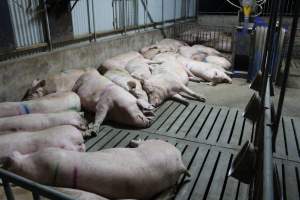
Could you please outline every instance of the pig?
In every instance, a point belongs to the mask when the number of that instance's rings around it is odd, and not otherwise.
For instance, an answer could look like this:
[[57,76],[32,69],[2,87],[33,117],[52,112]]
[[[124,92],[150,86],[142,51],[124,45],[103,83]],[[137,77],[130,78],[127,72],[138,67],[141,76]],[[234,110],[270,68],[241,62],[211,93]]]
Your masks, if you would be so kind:
[[220,53],[220,52],[213,48],[204,46],[205,45],[193,45],[192,47],[198,51],[199,52],[204,53],[208,55],[221,56],[223,55]]
[[207,55],[208,54],[200,52],[195,48],[187,46],[183,46],[179,48],[179,54],[180,54],[184,57],[199,61],[203,61]]
[[66,92],[71,91],[75,83],[80,76],[87,71],[92,70],[96,70],[92,68],[86,68],[84,69],[75,69],[63,70],[61,73],[49,76],[44,80],[35,79],[32,84],[32,87],[28,90],[27,91],[22,100],[29,100],[39,98],[48,94],[58,92]]
[[11,155],[15,151],[25,154],[32,153],[45,148],[51,147],[62,148],[74,151],[84,151],[85,149],[83,137],[81,131],[73,126],[69,125],[64,125],[38,131],[30,132],[18,132],[2,135],[0,137],[0,163],[3,163],[7,157]]
[[82,105],[85,109],[91,112],[95,113],[95,119],[94,124],[91,128],[92,133],[96,133],[100,125],[106,117],[111,120],[122,124],[129,125],[141,128],[149,126],[151,122],[153,117],[153,113],[149,111],[153,108],[149,103],[145,104],[145,102],[135,98],[134,96],[125,90],[97,72],[87,72],[81,76],[74,86],[73,91],[77,92],[81,99]]
[[106,71],[110,70],[115,69],[123,69],[126,67],[127,63],[133,59],[138,58],[143,58],[143,56],[139,53],[135,51],[129,51],[129,52],[118,55],[104,61],[99,69],[99,70],[103,75]]
[[136,98],[146,102],[148,102],[148,97],[146,93],[142,88],[140,81],[132,77],[126,70],[118,69],[113,69],[115,70],[110,70],[105,73],[104,76],[109,79],[116,84],[124,89],[129,92],[136,97]]
[[227,59],[223,57],[210,55],[211,56],[208,56],[204,58],[204,62],[206,62],[214,64],[222,67],[227,70],[230,69],[231,65],[231,64]]
[[76,93],[72,92],[59,92],[57,93],[53,93],[45,96],[38,99],[26,101],[18,102],[6,102],[0,103],[0,117],[7,117],[27,114],[34,113],[51,113],[64,111],[71,110],[80,111],[81,107],[80,99],[78,95]]
[[165,99],[172,98],[181,102],[187,105],[189,103],[178,93],[183,92],[189,95],[195,99],[201,101],[205,101],[205,97],[203,95],[199,95],[189,89],[186,85],[189,79],[183,65],[176,61],[176,58],[168,55],[165,56],[160,54],[160,58],[155,57],[160,60],[164,62],[163,63],[154,67],[152,71],[152,76],[144,81],[142,83],[144,89],[148,95],[149,101],[152,105],[156,107],[160,105]]
[[142,58],[135,58],[128,62],[125,68],[131,76],[138,80],[144,80],[150,77],[151,75],[151,65],[154,64],[160,64],[160,62],[156,62],[148,59]]
[[66,125],[72,125],[81,130],[86,130],[87,128],[85,119],[82,117],[80,113],[73,111],[64,111],[66,112],[52,113],[43,114],[39,113],[35,113],[26,115],[22,115],[7,117],[0,118],[0,135],[2,131],[3,132],[24,131],[34,131],[41,130],[57,126]]
[[156,55],[161,53],[172,52],[176,53],[179,50],[173,46],[169,46],[160,44],[155,44],[153,45],[152,45],[145,47],[140,50],[141,54],[147,59],[153,59]]
[[158,42],[157,44],[162,45],[169,46],[173,47],[173,48],[178,50],[180,47],[184,46],[188,46],[185,42],[169,38],[165,38],[167,39],[164,39]]
[[147,140],[145,141],[137,141],[137,148],[117,148],[107,149],[95,152],[79,152],[71,151],[55,148],[49,148],[31,154],[23,155],[18,152],[16,152],[6,160],[4,167],[10,171],[43,184],[62,187],[78,189],[97,194],[110,199],[122,199],[126,198],[141,199],[150,199],[161,192],[175,185],[180,176],[184,174],[189,175],[186,168],[183,164],[180,151],[174,146],[166,142],[159,140]]
[[226,74],[224,69],[220,67],[216,67],[216,66],[210,63],[208,63],[197,61],[190,59],[182,57],[178,57],[178,60],[188,68],[194,75],[212,83],[213,85],[219,83],[225,82],[226,83],[232,83],[232,79]]
[[167,38],[160,41],[153,45],[147,46],[141,49],[140,51],[143,56],[148,59],[152,59],[158,54],[162,53],[171,52],[175,53],[178,52],[179,48],[183,46],[187,46],[187,44],[181,41],[176,40]]

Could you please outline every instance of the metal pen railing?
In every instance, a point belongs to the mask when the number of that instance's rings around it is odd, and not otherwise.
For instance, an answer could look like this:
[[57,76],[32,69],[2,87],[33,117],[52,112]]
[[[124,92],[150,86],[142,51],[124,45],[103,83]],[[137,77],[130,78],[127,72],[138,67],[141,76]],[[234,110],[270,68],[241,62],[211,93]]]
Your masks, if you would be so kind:
[[40,196],[45,197],[51,200],[73,200],[75,199],[61,192],[55,190],[47,186],[42,185],[30,180],[23,177],[17,175],[1,168],[0,169],[0,180],[2,180],[2,183],[3,187],[6,197],[7,200],[15,200],[15,197],[12,188],[11,184],[13,184],[29,191],[32,193],[32,199],[35,200],[40,200]]

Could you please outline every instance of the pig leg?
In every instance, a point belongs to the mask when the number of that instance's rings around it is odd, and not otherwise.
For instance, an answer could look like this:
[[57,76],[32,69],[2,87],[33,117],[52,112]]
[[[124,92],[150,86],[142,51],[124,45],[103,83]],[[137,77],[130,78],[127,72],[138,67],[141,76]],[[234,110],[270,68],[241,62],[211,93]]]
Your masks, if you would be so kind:
[[109,107],[105,104],[101,103],[103,102],[98,102],[97,107],[96,105],[96,110],[95,119],[94,123],[89,125],[89,129],[88,130],[84,132],[83,136],[86,137],[94,136],[98,133],[100,126],[104,120],[106,116],[109,109]]
[[189,81],[200,83],[200,82],[204,82],[205,81],[201,78],[195,77],[189,77]]
[[136,148],[145,140],[143,140],[139,138],[140,139],[135,140],[131,140],[128,145],[130,148]]
[[137,99],[137,104],[140,109],[142,109],[142,112],[144,110],[148,110],[149,111],[154,109],[154,108],[151,104],[146,101],[142,99]]
[[188,100],[183,97],[179,94],[174,94],[176,95],[173,95],[171,99],[172,99],[179,102],[180,103],[184,104],[184,105],[188,106],[189,104]]
[[195,98],[200,101],[205,102],[206,98],[205,100],[205,96],[204,98],[202,94],[201,96],[197,94],[186,86],[184,85],[182,85],[182,91],[191,96]]

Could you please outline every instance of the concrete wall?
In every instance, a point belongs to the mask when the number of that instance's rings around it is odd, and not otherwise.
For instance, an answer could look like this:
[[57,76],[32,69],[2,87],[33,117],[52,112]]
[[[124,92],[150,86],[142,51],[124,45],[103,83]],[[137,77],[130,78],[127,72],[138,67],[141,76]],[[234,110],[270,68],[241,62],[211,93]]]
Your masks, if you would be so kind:
[[25,92],[30,86],[32,81],[36,78],[42,79],[51,74],[57,73],[64,69],[90,67],[98,68],[102,62],[106,59],[116,55],[122,53],[132,50],[138,50],[142,47],[153,43],[163,38],[161,32],[156,30],[147,31],[133,34],[129,33],[124,36],[119,35],[114,37],[103,39],[100,41],[94,42],[87,44],[82,44],[67,48],[54,50],[54,51],[21,58],[0,63],[0,102],[7,101],[16,101],[21,99]]

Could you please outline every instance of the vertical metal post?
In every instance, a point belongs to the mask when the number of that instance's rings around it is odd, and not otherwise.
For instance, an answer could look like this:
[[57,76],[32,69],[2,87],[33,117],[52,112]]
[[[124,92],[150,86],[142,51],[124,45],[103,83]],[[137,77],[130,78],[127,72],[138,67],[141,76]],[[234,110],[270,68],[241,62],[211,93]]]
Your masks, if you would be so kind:
[[[278,104],[277,111],[275,126],[275,130],[276,134],[274,135],[277,135],[277,133],[281,117],[283,104],[285,95],[287,81],[288,79],[289,72],[292,56],[293,48],[296,35],[298,20],[300,8],[299,9],[300,5],[299,0],[297,0],[296,3],[294,10],[293,17],[292,27],[290,37],[287,55],[284,72],[284,75],[282,84],[280,92],[279,100]],[[275,137],[274,140],[276,139]]]
[[88,24],[89,36],[89,40],[91,43],[91,31],[90,16],[90,10],[89,1],[91,0],[86,0],[87,4],[87,13],[88,17],[87,15],[88,19]]
[[164,28],[164,0],[161,0],[162,2],[161,1],[162,5],[162,25]]
[[52,51],[53,47],[52,42],[50,30],[49,20],[48,16],[48,12],[47,7],[46,0],[41,1],[43,2],[44,16],[46,25],[45,23],[45,25],[47,40],[48,46],[50,51]]
[[38,193],[32,192],[33,200],[41,200],[40,195]]
[[177,0],[173,0],[175,1],[174,4],[174,25],[176,22],[176,16],[177,10],[176,3],[177,5]]
[[267,42],[266,47],[264,51],[263,65],[261,66],[262,68],[263,82],[261,90],[262,104],[263,105],[264,105],[264,101],[266,89],[267,79],[269,73],[271,68],[272,54],[273,56],[272,46],[273,44],[275,31],[276,25],[277,14],[279,5],[279,1],[282,1],[280,0],[274,0],[272,6],[272,12],[271,17],[269,23],[267,38]]
[[6,198],[9,200],[13,200],[15,199],[14,196],[13,191],[12,193],[11,187],[9,182],[3,179],[2,179],[4,191],[5,191]]
[[270,93],[270,76],[268,76],[266,88],[264,107],[264,126],[263,147],[263,196],[263,200],[274,200],[273,183],[273,161],[272,157],[273,153],[272,142],[272,123],[271,114]]
[[96,41],[96,37],[97,39],[96,35],[96,31],[95,18],[94,4],[94,0],[92,0],[92,7],[93,21],[93,30],[94,28],[93,33],[95,43]]
[[125,1],[127,0],[123,0],[122,2],[123,12],[123,28],[125,35],[126,33],[126,12],[125,14],[126,10],[126,6]]

